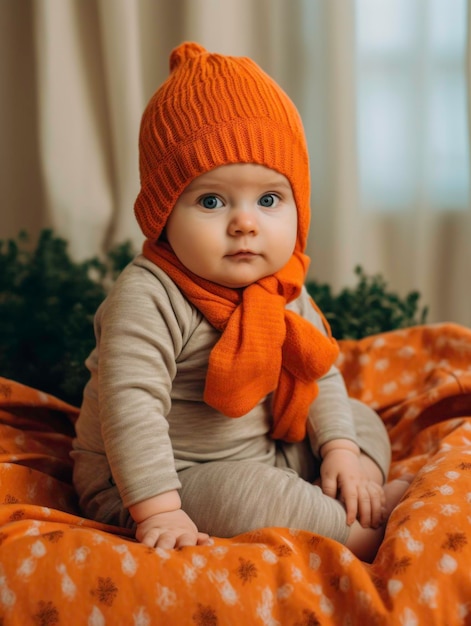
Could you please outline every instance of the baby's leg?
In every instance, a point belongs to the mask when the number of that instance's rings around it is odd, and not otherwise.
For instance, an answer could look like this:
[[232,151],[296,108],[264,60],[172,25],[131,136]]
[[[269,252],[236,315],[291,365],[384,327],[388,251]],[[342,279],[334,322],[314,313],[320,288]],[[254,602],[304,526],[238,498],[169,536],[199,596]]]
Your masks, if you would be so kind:
[[320,488],[300,478],[295,471],[285,468],[279,468],[253,461],[231,461],[199,464],[180,472],[182,507],[202,532],[221,537],[229,537],[260,528],[273,526],[294,528],[314,532],[345,543],[349,534],[344,507],[338,501],[323,494]]
[[[356,521],[351,527],[347,526],[345,509],[339,501],[323,494],[320,488],[302,479],[292,470],[249,461],[204,463],[180,472],[182,507],[202,532],[221,537],[230,537],[263,527],[289,527],[313,532],[336,540],[344,544],[363,560],[373,559],[384,535],[384,526],[377,529],[364,528]],[[387,517],[401,499],[409,483],[397,480],[385,485]]]

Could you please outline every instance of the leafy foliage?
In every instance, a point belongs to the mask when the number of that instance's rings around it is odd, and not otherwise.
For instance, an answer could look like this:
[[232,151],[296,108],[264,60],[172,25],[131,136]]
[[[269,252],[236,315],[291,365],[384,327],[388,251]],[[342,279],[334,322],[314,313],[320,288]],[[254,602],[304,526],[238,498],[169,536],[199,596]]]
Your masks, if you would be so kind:
[[351,288],[345,288],[337,294],[333,294],[329,285],[315,282],[308,282],[306,286],[310,294],[324,314],[330,325],[334,336],[338,339],[360,339],[366,336],[425,323],[428,312],[427,307],[419,308],[420,293],[416,291],[411,292],[403,298],[388,290],[387,284],[381,275],[367,276],[361,267],[357,266],[355,272],[357,278],[357,284]]
[[[15,240],[0,241],[0,376],[13,379],[55,395],[75,405],[80,405],[82,390],[89,376],[84,363],[94,346],[93,318],[96,310],[119,273],[133,259],[134,253],[129,242],[116,246],[108,252],[104,260],[93,258],[79,263],[70,258],[66,241],[58,237],[50,230],[43,230],[33,250],[25,232]],[[358,285],[335,296],[328,285],[311,282],[306,287],[328,319],[337,338],[355,338],[424,322],[427,311],[423,308],[418,316],[418,293],[414,292],[403,299],[387,291],[386,284],[380,276],[368,277],[357,267]]]
[[67,242],[55,236],[51,230],[43,230],[34,250],[30,251],[29,240],[25,233],[20,234],[17,240],[0,241],[0,375],[54,394],[74,404],[81,403],[81,393],[88,376],[84,362],[94,345],[93,318],[97,308],[105,296],[107,286],[132,257],[131,246],[126,243],[111,250],[104,261],[95,258],[79,263],[72,261],[67,250]]

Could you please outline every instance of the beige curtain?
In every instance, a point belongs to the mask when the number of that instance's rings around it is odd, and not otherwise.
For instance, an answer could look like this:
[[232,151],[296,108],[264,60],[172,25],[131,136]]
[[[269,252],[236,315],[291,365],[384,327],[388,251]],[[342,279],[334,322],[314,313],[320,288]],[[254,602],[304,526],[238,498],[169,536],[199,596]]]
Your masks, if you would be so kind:
[[[139,247],[141,237],[132,212],[133,202],[138,190],[137,141],[140,117],[150,95],[167,76],[169,52],[183,40],[197,40],[211,50],[231,54],[252,56],[280,80],[291,80],[291,57],[297,54],[298,46],[291,43],[299,26],[298,2],[292,7],[282,0],[129,0],[1,0],[0,5],[0,49],[2,90],[0,128],[4,141],[0,142],[2,181],[1,192],[0,237],[14,236],[23,228],[34,234],[43,226],[52,226],[69,241],[72,254],[77,258],[86,258],[117,242],[130,239]],[[300,81],[301,68],[293,81]]]
[[311,155],[313,217],[308,251],[312,259],[310,276],[340,288],[354,281],[353,268],[360,263],[368,273],[382,272],[391,288],[403,293],[417,288],[431,308],[430,321],[451,320],[471,326],[471,292],[469,288],[471,213],[431,213],[426,206],[414,205],[396,215],[362,211],[359,189],[356,120],[355,45],[354,0],[94,0],[0,0],[0,240],[26,229],[34,236],[42,227],[51,226],[70,242],[71,253],[79,260],[101,252],[112,244],[130,238],[138,248],[142,240],[133,216],[133,203],[138,190],[137,139],[141,113],[150,95],[167,76],[169,51],[183,40],[196,40],[212,51],[251,56],[287,90],[300,110],[305,123]]

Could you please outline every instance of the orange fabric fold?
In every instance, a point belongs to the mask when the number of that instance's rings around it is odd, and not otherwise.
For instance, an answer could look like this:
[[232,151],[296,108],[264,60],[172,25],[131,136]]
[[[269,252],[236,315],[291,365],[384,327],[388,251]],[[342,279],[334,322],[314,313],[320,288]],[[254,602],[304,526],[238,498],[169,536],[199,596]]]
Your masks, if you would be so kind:
[[271,434],[273,438],[299,442],[305,437],[308,411],[318,392],[317,380],[329,370],[338,355],[338,345],[331,335],[326,322],[328,337],[299,315],[286,309],[286,304],[298,297],[304,283],[309,258],[296,250],[286,266],[274,275],[266,277],[243,289],[230,289],[198,277],[182,265],[168,245],[147,240],[143,248],[144,256],[166,272],[187,298],[222,335],[210,354],[204,394],[206,403],[229,417],[244,416],[269,394],[273,393],[272,405],[273,425]]

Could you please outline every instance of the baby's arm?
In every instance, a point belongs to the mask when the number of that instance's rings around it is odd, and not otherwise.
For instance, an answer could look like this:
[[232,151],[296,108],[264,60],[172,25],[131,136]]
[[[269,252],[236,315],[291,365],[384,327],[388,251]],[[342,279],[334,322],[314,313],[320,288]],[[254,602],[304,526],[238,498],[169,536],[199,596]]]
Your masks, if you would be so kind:
[[[343,378],[339,370],[334,365],[327,374],[318,380],[319,392],[309,411],[308,422],[308,433],[313,453],[322,458],[321,471],[321,487],[326,495],[340,499],[345,505],[347,512],[347,523],[352,524],[358,516],[361,526],[375,526],[382,522],[384,495],[382,486],[384,477],[380,468],[373,460],[359,449],[351,404]],[[304,287],[300,297],[287,306],[308,320],[320,331],[327,334],[323,320],[312,303]]]
[[177,490],[172,490],[142,501],[130,507],[130,513],[137,525],[136,539],[149,547],[158,547],[166,549],[177,548],[185,546],[203,545],[208,543],[209,535],[199,532],[195,524],[181,508],[181,501]]
[[338,498],[344,503],[347,513],[347,522],[350,526],[358,516],[361,526],[377,528],[382,522],[385,502],[384,491],[381,484],[382,480],[381,473],[374,463],[364,456],[357,445],[353,441],[346,439],[335,439],[324,444],[320,451],[322,459],[321,470],[321,488],[326,495],[334,498]]

